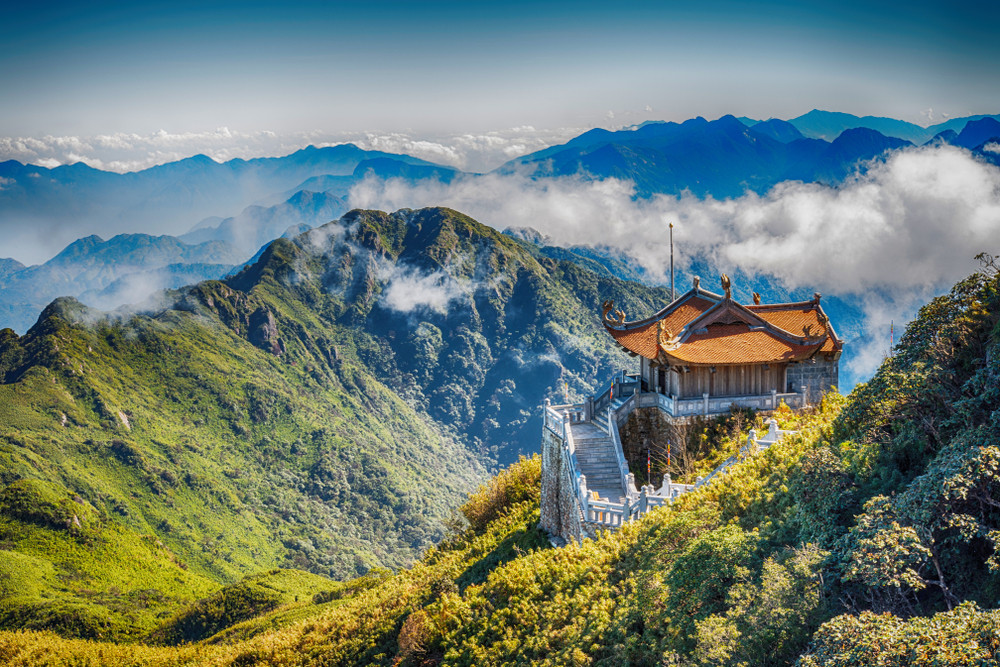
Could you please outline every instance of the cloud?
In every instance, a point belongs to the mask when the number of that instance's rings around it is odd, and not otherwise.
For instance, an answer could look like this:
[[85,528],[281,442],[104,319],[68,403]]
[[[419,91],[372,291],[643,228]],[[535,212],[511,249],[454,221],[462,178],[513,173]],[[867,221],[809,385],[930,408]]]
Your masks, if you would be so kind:
[[901,150],[836,188],[798,182],[782,183],[763,196],[750,193],[731,200],[699,199],[693,196],[637,198],[632,183],[613,179],[595,182],[576,178],[533,180],[522,175],[492,175],[413,187],[399,180],[368,179],[354,187],[349,204],[353,207],[393,209],[441,205],[458,209],[495,228],[530,226],[552,237],[557,244],[608,245],[622,250],[655,275],[663,276],[669,261],[667,223],[674,222],[679,268],[684,269],[697,259],[706,259],[720,271],[770,275],[790,289],[816,290],[852,301],[866,313],[866,327],[851,354],[850,369],[860,375],[870,373],[886,348],[889,320],[899,326],[913,315],[920,304],[978,268],[973,256],[985,250],[995,251],[1000,232],[1000,170],[973,157],[969,152],[949,145]]
[[414,268],[395,265],[380,277],[387,282],[381,298],[383,305],[398,312],[409,313],[422,307],[445,315],[451,302],[465,296],[467,292],[458,281],[442,269],[427,274]]
[[994,153],[1000,153],[1000,143],[994,143],[996,142],[992,143],[984,144],[983,149],[984,151]]
[[0,177],[0,192],[8,186],[15,184],[15,180],[10,178]]
[[162,129],[149,134],[123,133],[102,134],[90,137],[64,136],[24,137],[0,137],[0,161],[11,159],[52,168],[64,164],[83,162],[94,168],[121,173],[140,170],[185,158],[195,154],[204,154],[220,162],[241,158],[284,156],[309,145],[324,146],[353,143],[364,149],[405,154],[464,170],[486,172],[515,157],[567,141],[586,128],[560,128],[553,130],[539,130],[529,125],[478,134],[468,133],[417,137],[406,133],[338,132],[313,131],[281,134],[266,130],[246,132],[223,126],[209,131],[175,133]]

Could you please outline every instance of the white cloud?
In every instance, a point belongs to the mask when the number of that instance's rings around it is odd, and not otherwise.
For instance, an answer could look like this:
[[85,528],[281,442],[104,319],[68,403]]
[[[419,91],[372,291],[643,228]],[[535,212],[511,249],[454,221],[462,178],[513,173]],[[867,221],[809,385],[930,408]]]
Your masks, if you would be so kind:
[[414,137],[404,133],[344,133],[316,131],[282,134],[267,130],[245,132],[222,126],[211,131],[174,133],[162,129],[147,135],[132,133],[103,134],[90,137],[60,136],[28,137],[0,137],[0,161],[9,159],[49,167],[81,161],[95,168],[123,173],[178,160],[201,153],[221,162],[236,158],[266,157],[287,155],[310,144],[320,146],[354,143],[363,149],[405,154],[464,170],[487,171],[517,156],[569,140],[586,128],[560,128],[553,130],[538,130],[530,125],[486,133]]
[[984,250],[996,251],[1000,230],[1000,169],[977,160],[964,150],[947,145],[901,151],[836,188],[786,181],[763,196],[750,193],[733,200],[699,199],[695,196],[636,198],[632,183],[611,179],[594,183],[571,177],[534,181],[522,175],[490,175],[415,188],[397,180],[367,179],[351,191],[350,206],[391,210],[441,205],[458,209],[493,227],[531,226],[562,244],[604,244],[622,249],[655,274],[664,275],[669,257],[667,223],[674,222],[679,267],[685,268],[693,258],[706,257],[722,272],[740,268],[752,274],[770,274],[790,288],[806,288],[856,301],[868,316],[862,345],[851,351],[851,367],[861,375],[870,372],[887,346],[889,319],[900,326],[929,298],[978,268],[973,256]]
[[10,178],[0,177],[0,191],[4,190],[7,186],[15,184],[15,180]]
[[983,151],[994,153],[1000,153],[1000,144],[996,143],[989,143],[983,146]]
[[466,292],[457,280],[441,269],[426,274],[415,268],[394,265],[390,271],[381,276],[387,283],[381,298],[384,305],[399,312],[408,313],[420,308],[425,308],[442,314],[446,313],[451,302],[464,296]]

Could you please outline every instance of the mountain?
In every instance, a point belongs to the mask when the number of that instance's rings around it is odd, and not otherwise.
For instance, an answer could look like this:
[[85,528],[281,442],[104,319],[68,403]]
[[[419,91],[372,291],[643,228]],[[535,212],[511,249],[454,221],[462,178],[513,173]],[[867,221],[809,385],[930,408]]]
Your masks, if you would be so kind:
[[975,115],[966,117],[956,118],[928,127],[927,130],[935,135],[947,130],[951,130],[957,133],[961,131],[969,122],[976,121],[986,118],[991,118],[995,120],[1000,120],[1000,115]]
[[860,117],[841,112],[814,110],[788,121],[806,137],[832,141],[847,129],[865,128],[876,131],[886,136],[898,138],[917,144],[924,143],[937,133],[915,124],[890,118],[869,116]]
[[1000,140],[1000,120],[991,117],[987,117],[979,120],[968,122],[961,131],[954,139],[952,143],[970,149],[975,149],[990,141],[996,141]]
[[137,233],[176,234],[194,222],[212,216],[225,217],[277,192],[284,192],[315,176],[351,176],[359,164],[371,159],[390,158],[395,162],[438,169],[443,174],[447,169],[416,158],[362,149],[350,144],[319,148],[310,146],[283,157],[272,158],[234,159],[220,164],[202,154],[137,172],[121,174],[97,170],[81,163],[57,167],[53,169],[11,161],[0,163],[0,177],[5,181],[0,193],[0,228],[5,244],[0,254],[39,262],[75,239],[92,234]]
[[[327,577],[348,578],[379,567],[402,567],[444,536],[449,513],[495,461],[509,463],[535,448],[541,425],[537,405],[563,391],[586,392],[624,362],[598,323],[604,297],[641,313],[663,300],[662,290],[635,285],[545,257],[533,248],[446,208],[396,212],[352,211],[340,220],[267,246],[256,261],[225,281],[208,281],[163,294],[140,310],[103,314],[66,297],[52,302],[24,336],[0,330],[0,570],[15,583],[0,585],[0,625],[50,629],[72,636],[135,639],[153,631],[173,611],[207,596],[225,608],[230,598],[262,595],[259,582],[240,580],[278,567],[303,569]],[[62,261],[84,256],[106,243],[85,238],[62,254]],[[177,621],[181,636],[206,632]]]
[[99,236],[93,235],[74,241],[46,263],[29,267],[13,268],[0,275],[0,326],[24,332],[35,322],[43,308],[57,296],[75,296],[96,307],[111,309],[127,303],[142,301],[158,290],[178,287],[202,280],[222,277],[244,261],[250,253],[244,253],[220,241],[208,241],[196,244],[185,243],[174,237],[139,234],[120,234],[106,241]]
[[[68,640],[43,632],[0,632],[0,659],[105,665],[172,664],[348,665],[661,664],[839,667],[850,665],[993,665],[1000,654],[996,534],[1000,529],[1000,419],[998,415],[1000,360],[1000,272],[994,261],[923,308],[872,380],[845,397],[830,393],[811,412],[776,411],[781,428],[793,431],[765,450],[742,456],[728,473],[633,523],[595,539],[554,548],[538,529],[542,463],[537,456],[511,465],[467,498],[447,537],[411,568],[392,574],[377,571],[293,602],[289,590],[322,586],[279,573],[243,581],[185,606],[152,637],[199,640],[194,645],[156,646]],[[698,442],[726,455],[746,445],[748,430],[763,431],[759,417],[738,414],[695,426],[674,444]],[[3,495],[5,516],[12,513],[9,486]]]
[[634,182],[640,197],[660,193],[675,195],[688,192],[700,197],[711,196],[716,198],[737,197],[749,190],[761,194],[783,180],[795,179],[835,184],[883,152],[909,144],[871,131],[849,130],[831,142],[801,137],[793,125],[779,121],[768,121],[748,127],[731,115],[713,121],[698,118],[680,123],[654,123],[637,129],[614,132],[592,130],[564,144],[516,159],[497,169],[498,173],[526,172],[537,178],[580,174],[591,179],[617,178]]
[[[864,128],[876,131],[886,136],[901,139],[914,144],[924,144],[943,132],[952,131],[959,133],[970,123],[976,123],[984,119],[1000,121],[1000,115],[978,115],[952,119],[925,128],[911,123],[890,118],[868,116],[860,117],[846,113],[815,110],[787,121],[807,137],[831,141],[846,130]],[[964,146],[971,149],[976,146]]]
[[95,235],[76,240],[47,262],[38,266],[26,267],[11,259],[0,265],[0,327],[10,327],[21,333],[27,330],[47,303],[58,296],[73,296],[93,307],[108,310],[145,300],[159,290],[176,288],[204,280],[221,278],[242,264],[273,239],[289,234],[293,235],[338,218],[347,208],[345,197],[332,194],[298,190],[285,201],[273,206],[250,206],[234,217],[205,219],[191,231],[178,237],[123,234],[106,241]]
[[284,202],[271,206],[252,205],[246,208],[238,215],[221,219],[207,219],[185,234],[178,235],[178,239],[186,243],[195,244],[211,241],[222,242],[232,247],[236,252],[249,256],[268,242],[280,236],[291,227],[301,225],[311,228],[338,218],[347,210],[346,193],[339,196],[331,192],[316,192],[302,189],[295,192]]
[[768,119],[770,120],[754,123],[743,123],[752,128],[751,132],[756,135],[765,136],[782,143],[789,143],[793,141],[805,138],[804,136],[792,123],[778,119]]
[[873,159],[890,151],[912,145],[908,141],[886,136],[874,130],[866,128],[854,128],[845,130],[832,142],[817,154],[811,154],[797,162],[784,173],[786,177],[807,182],[838,183],[857,170],[860,162]]

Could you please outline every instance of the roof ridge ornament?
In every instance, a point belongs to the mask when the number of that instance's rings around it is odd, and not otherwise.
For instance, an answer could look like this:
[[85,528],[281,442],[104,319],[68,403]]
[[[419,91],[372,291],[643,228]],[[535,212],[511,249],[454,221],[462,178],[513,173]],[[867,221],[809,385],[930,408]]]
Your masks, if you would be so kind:
[[660,348],[665,351],[676,349],[680,342],[679,336],[673,334],[666,325],[664,320],[658,320],[658,339],[657,341]]
[[753,302],[754,305],[760,305],[761,301],[761,297],[759,293],[755,292],[752,292]]
[[693,276],[693,290],[696,291],[696,292],[700,290],[700,277],[698,276]]
[[[621,309],[614,310],[614,300],[605,300],[602,305],[602,320],[606,326],[623,327],[625,320],[625,314]],[[609,317],[609,313],[613,312],[614,317]]]
[[721,278],[721,282],[725,295],[725,299],[730,300],[732,299],[731,290],[731,280],[727,274],[722,274]]
[[817,305],[819,305],[821,298],[821,293],[819,292],[815,292],[813,296],[813,303]]

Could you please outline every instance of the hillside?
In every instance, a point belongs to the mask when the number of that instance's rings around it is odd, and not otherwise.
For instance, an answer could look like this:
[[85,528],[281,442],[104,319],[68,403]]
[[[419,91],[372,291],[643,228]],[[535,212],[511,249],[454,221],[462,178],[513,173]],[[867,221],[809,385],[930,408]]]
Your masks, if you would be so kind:
[[[539,461],[523,459],[480,489],[462,508],[466,523],[409,570],[358,581],[236,625],[208,641],[178,648],[128,647],[68,640],[36,633],[0,633],[0,656],[14,664],[36,664],[72,655],[91,664],[387,664],[410,665],[555,664],[793,665],[987,665],[1000,659],[995,541],[1000,525],[1000,492],[997,402],[1000,343],[1000,276],[988,257],[983,270],[926,306],[870,383],[858,387],[848,398],[830,394],[816,412],[799,415],[779,411],[781,425],[799,433],[744,461],[722,479],[602,539],[553,550],[537,532]],[[740,441],[718,441],[735,450]]]
[[277,567],[294,567],[341,579],[382,567],[400,568],[442,538],[451,509],[496,460],[510,461],[535,447],[539,427],[536,406],[567,383],[576,393],[621,363],[595,317],[600,299],[609,295],[642,311],[660,299],[660,293],[543,257],[532,248],[446,209],[395,212],[359,211],[302,236],[274,241],[253,264],[227,282],[209,281],[160,296],[146,313],[101,314],[69,298],[54,301],[23,337],[5,329],[0,336],[0,509],[0,568],[32,585],[4,588],[0,619],[4,627],[53,628],[72,636],[126,638],[149,632],[173,610],[246,575]]

